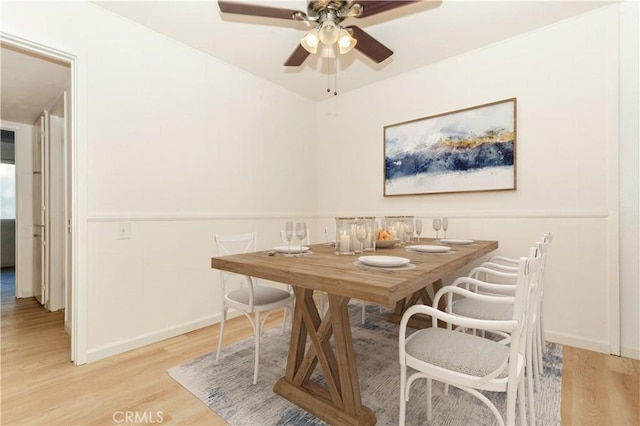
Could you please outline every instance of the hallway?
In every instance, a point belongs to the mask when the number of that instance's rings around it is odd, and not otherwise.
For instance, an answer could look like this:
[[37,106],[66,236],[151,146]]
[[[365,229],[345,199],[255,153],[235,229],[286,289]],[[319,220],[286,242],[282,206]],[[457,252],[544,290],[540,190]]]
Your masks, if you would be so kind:
[[7,298],[15,298],[15,267],[9,267],[7,268],[2,268],[0,274],[0,296],[3,302]]

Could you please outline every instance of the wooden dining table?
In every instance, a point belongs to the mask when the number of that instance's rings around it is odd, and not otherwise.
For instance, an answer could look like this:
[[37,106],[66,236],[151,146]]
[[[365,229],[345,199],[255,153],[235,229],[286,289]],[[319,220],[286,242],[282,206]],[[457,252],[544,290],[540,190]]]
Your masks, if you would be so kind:
[[[376,255],[400,256],[411,260],[411,268],[395,268],[390,272],[373,268],[364,269],[356,265],[357,256],[336,255],[333,246],[326,244],[311,245],[311,253],[300,256],[273,255],[271,250],[211,258],[212,268],[292,285],[296,299],[285,375],[275,383],[273,391],[330,424],[371,425],[376,423],[376,414],[362,403],[347,303],[353,298],[396,308],[390,320],[398,322],[404,311],[412,304],[429,302],[430,298],[427,288],[432,286],[432,294],[442,285],[441,279],[498,248],[498,241],[476,241],[471,244],[453,245],[450,252],[441,254],[412,252],[400,245],[384,249],[378,248]],[[327,292],[329,302],[327,312],[322,315],[313,296],[315,291]],[[439,243],[430,239],[423,238],[410,244],[434,245]],[[324,383],[311,379],[318,366],[324,378]]]

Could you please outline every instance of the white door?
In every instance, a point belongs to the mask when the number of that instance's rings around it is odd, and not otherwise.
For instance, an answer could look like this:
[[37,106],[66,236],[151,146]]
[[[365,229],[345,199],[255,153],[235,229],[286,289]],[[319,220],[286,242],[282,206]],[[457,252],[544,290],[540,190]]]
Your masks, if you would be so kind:
[[[63,150],[64,162],[64,226],[65,230],[64,235],[64,280],[65,284],[64,291],[64,318],[65,328],[70,336],[74,336],[72,316],[72,305],[73,267],[72,263],[73,255],[72,212],[72,196],[73,192],[72,183],[72,171],[73,161],[71,145],[71,135],[72,123],[70,113],[70,100],[67,91],[63,92],[64,108],[64,146]],[[75,345],[71,344],[71,361],[75,361]]]
[[48,213],[46,208],[48,200],[48,175],[49,117],[48,112],[44,111],[35,124],[33,158],[34,170],[33,188],[34,224],[33,288],[36,299],[43,305],[48,306],[48,255]]
[[47,246],[49,267],[48,274],[48,303],[47,308],[51,311],[56,311],[65,307],[65,288],[67,283],[66,270],[66,261],[67,221],[65,173],[66,147],[66,101],[66,92],[63,92],[56,103],[49,112],[49,127],[48,198],[46,210],[48,214],[48,235]]

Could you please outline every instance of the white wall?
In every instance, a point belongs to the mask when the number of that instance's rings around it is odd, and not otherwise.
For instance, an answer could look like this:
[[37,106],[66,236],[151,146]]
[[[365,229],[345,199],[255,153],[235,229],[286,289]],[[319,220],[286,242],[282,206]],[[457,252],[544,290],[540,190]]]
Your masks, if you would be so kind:
[[[307,159],[315,158],[315,107],[311,102],[88,3],[3,3],[2,31],[78,55],[86,66],[86,93],[79,94],[86,104],[88,216],[88,361],[96,359],[220,320],[218,276],[210,267],[210,257],[215,255],[213,232],[258,230],[261,248],[278,243],[278,232],[286,217],[307,219],[313,227],[316,208],[315,193],[316,179],[315,164]],[[131,227],[131,239],[117,240],[117,223],[128,222]]]
[[[450,237],[500,240],[500,253],[516,256],[526,253],[527,248],[546,230],[554,233],[554,241],[550,251],[544,309],[546,332],[550,340],[604,352],[615,351],[616,336],[611,335],[612,317],[611,304],[615,301],[618,282],[618,147],[617,143],[618,65],[618,7],[609,7],[352,92],[321,102],[318,109],[318,205],[320,221],[327,223],[336,215],[357,214],[382,216],[386,214],[409,214],[430,219],[435,216],[450,216]],[[517,96],[517,191],[391,197],[383,198],[383,126],[504,99]],[[356,154],[365,156],[356,163]]]

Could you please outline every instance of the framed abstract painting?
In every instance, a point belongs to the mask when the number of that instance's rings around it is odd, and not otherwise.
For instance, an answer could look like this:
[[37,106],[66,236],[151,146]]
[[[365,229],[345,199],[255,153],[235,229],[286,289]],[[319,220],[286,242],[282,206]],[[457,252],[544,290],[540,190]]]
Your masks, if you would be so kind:
[[391,125],[384,126],[384,196],[510,190],[516,190],[516,98],[499,101]]

